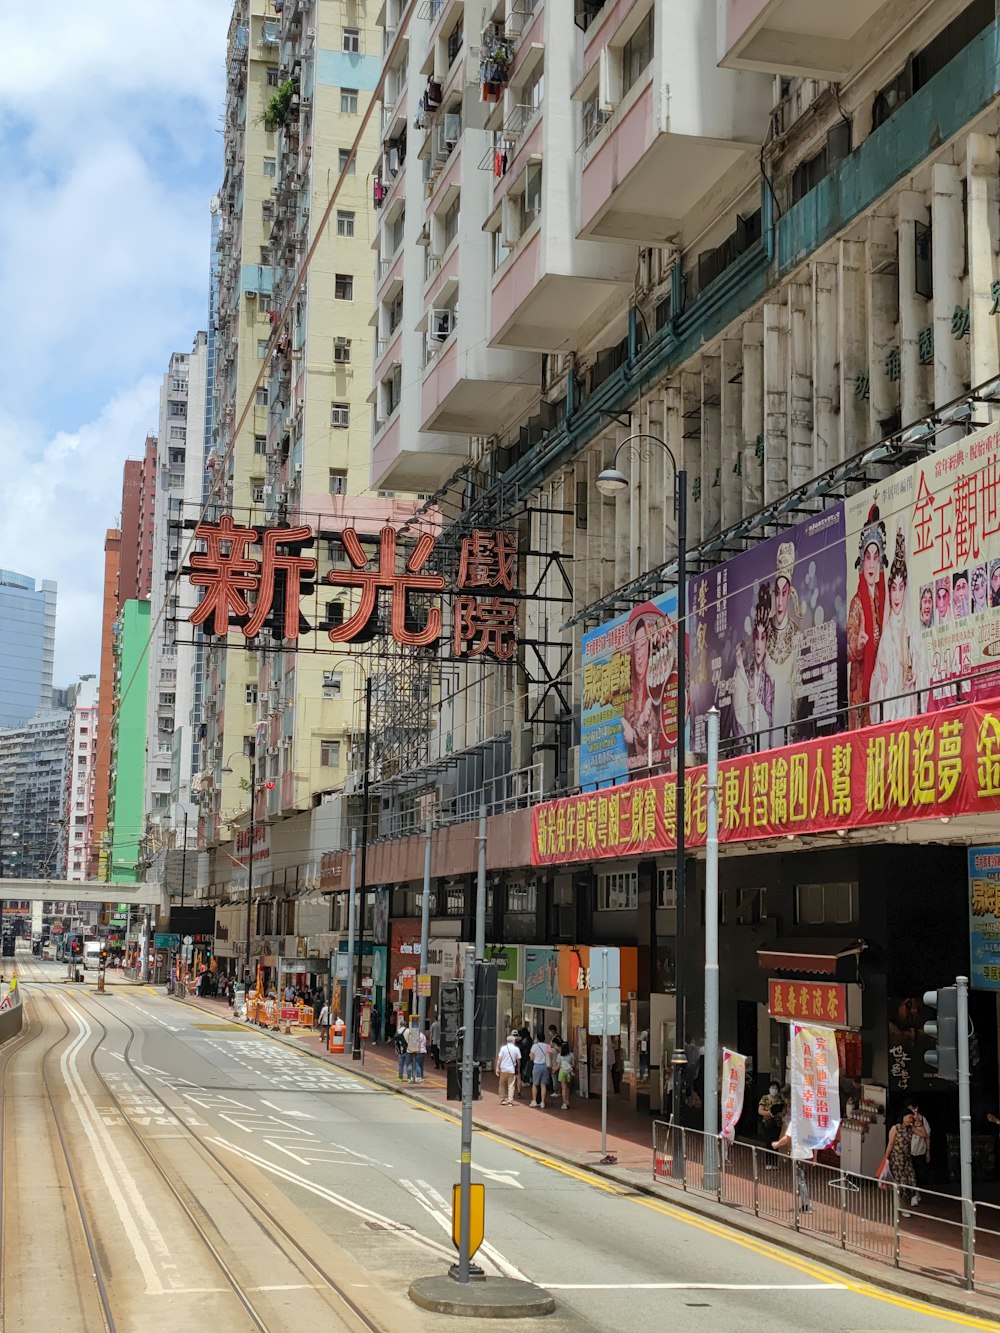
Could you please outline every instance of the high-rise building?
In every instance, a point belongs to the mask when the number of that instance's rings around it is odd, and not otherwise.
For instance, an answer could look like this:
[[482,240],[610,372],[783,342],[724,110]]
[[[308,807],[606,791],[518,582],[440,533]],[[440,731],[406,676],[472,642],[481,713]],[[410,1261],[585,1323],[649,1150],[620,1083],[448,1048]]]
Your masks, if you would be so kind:
[[117,597],[119,606],[130,600],[149,597],[152,577],[153,532],[157,474],[157,438],[150,434],[146,439],[141,460],[126,460],[123,469],[122,505],[121,513],[122,559]]
[[115,709],[111,742],[107,878],[112,882],[129,883],[139,881],[146,848],[144,809],[144,782],[146,771],[147,705],[149,668],[150,606],[148,600],[130,600],[121,607],[113,629],[115,673]]
[[0,730],[0,872],[14,878],[60,878],[63,870],[65,787],[71,714],[66,711],[43,710],[18,727]]
[[118,610],[122,535],[120,529],[109,529],[106,533],[102,601],[101,650],[97,710],[91,844],[86,870],[87,879],[105,879],[107,854],[106,841],[109,808],[111,749],[114,715],[115,685],[114,630]]
[[63,831],[64,858],[58,873],[68,880],[82,881],[87,879],[93,848],[95,793],[98,762],[98,681],[93,675],[83,676],[71,690],[70,710],[71,715],[67,731],[68,746]]
[[52,695],[57,591],[55,582],[45,580],[38,587],[32,577],[7,570],[0,570],[0,727],[15,727],[25,722],[35,713],[51,707]]

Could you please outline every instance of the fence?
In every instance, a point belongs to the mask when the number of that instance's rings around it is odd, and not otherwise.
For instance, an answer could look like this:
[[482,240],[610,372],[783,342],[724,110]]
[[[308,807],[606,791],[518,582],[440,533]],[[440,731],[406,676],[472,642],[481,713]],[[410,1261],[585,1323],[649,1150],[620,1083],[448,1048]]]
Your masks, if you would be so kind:
[[787,1155],[745,1142],[726,1144],[701,1132],[657,1120],[653,1125],[654,1180],[696,1194],[871,1259],[1000,1297],[1000,1210],[997,1206],[921,1189],[919,1195],[895,1182],[883,1182],[818,1163],[792,1161]]
[[20,992],[16,986],[12,986],[8,993],[0,1002],[0,1044],[18,1034],[22,1030],[23,1014]]

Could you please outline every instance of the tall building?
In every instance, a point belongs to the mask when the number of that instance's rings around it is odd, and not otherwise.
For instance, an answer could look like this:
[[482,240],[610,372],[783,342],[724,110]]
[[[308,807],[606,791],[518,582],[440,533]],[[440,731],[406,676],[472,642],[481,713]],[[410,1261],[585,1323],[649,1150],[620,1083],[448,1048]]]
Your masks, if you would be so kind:
[[25,722],[37,711],[48,709],[52,702],[52,694],[57,591],[55,582],[45,580],[38,587],[32,577],[0,569],[0,728],[16,727]]
[[154,517],[157,476],[157,437],[150,435],[146,438],[142,459],[126,460],[123,469],[122,508],[121,512],[122,552],[118,598],[119,606],[130,600],[150,597],[154,532]]
[[120,575],[122,535],[120,529],[108,529],[105,540],[105,560],[102,599],[101,650],[97,701],[96,754],[93,791],[92,834],[86,873],[88,879],[106,879],[107,846],[106,839],[108,827],[112,738],[114,719],[115,684],[114,627],[118,614],[118,594]]
[[59,870],[59,877],[76,881],[86,881],[94,849],[94,822],[96,779],[98,764],[98,681],[93,675],[82,676],[72,691],[67,739],[68,744],[63,831],[64,858]]
[[147,600],[129,600],[122,606],[114,625],[115,705],[111,742],[107,877],[110,882],[131,883],[138,881],[147,849],[144,813],[144,790],[146,770],[147,702],[149,683],[150,605]]
[[69,735],[71,720],[70,712],[45,710],[37,713],[19,727],[0,730],[0,872],[14,878],[61,878],[64,864],[65,830],[63,819]]

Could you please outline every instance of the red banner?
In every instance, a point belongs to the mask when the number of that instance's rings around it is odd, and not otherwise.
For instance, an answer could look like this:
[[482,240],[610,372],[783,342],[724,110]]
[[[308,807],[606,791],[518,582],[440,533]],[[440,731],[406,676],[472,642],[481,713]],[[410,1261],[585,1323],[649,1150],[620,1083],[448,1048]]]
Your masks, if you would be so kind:
[[837,1027],[845,1027],[847,1023],[847,985],[840,983],[829,983],[790,981],[771,978],[769,982],[768,1010],[771,1017],[793,1019],[799,1022],[814,1022]]
[[[719,841],[725,844],[1000,810],[1000,700],[988,705],[977,703],[721,762],[719,777]],[[677,800],[673,773],[539,804],[533,811],[532,865],[555,865],[669,851],[676,846]],[[703,766],[688,771],[684,812],[686,845],[696,848],[705,844],[707,824],[707,769]]]

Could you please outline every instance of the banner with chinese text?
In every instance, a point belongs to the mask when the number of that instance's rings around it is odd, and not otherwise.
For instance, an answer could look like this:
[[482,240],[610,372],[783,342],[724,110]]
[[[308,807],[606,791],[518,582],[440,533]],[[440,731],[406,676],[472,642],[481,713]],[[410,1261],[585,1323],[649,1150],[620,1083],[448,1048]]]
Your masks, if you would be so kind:
[[1000,847],[974,847],[968,849],[968,869],[970,904],[970,958],[971,962],[970,983],[973,989],[1000,991]]
[[768,1010],[770,1017],[818,1023],[835,1027],[847,1027],[847,986],[842,983],[788,981],[772,978],[768,982],[769,989]]
[[581,709],[580,780],[582,786],[610,782],[632,771],[665,762],[676,741],[677,689],[676,620],[676,591],[671,591],[585,634],[582,640],[583,699]]
[[721,1126],[720,1137],[730,1142],[734,1141],[736,1126],[742,1114],[744,1100],[746,1065],[746,1056],[724,1047],[723,1054],[722,1079],[720,1092],[721,1106]]
[[[1000,810],[1000,704],[964,704],[939,712],[721,762],[719,776],[719,841],[728,843]],[[533,808],[532,864],[554,865],[668,851],[676,847],[676,777],[672,773],[542,803]],[[707,770],[700,766],[689,771],[685,797],[685,835],[689,846],[705,845],[707,825]]]
[[828,732],[838,727],[836,713],[846,702],[845,641],[844,512],[839,504],[692,578],[688,582],[689,675],[687,688],[692,749],[706,751],[705,716],[713,705],[720,710],[720,738],[750,752],[818,734],[814,719]]
[[[990,698],[1000,690],[1000,429],[991,425],[935,452],[845,501],[846,573],[849,599],[847,622],[848,690],[852,725],[859,727],[944,707],[955,701]],[[959,687],[947,683],[974,673],[983,674]]]
[[836,1137],[840,1121],[839,1069],[836,1041],[832,1031],[793,1024],[790,1029],[791,1043],[791,1112],[790,1129],[792,1144],[792,1157],[807,1160],[817,1151],[833,1143]]

